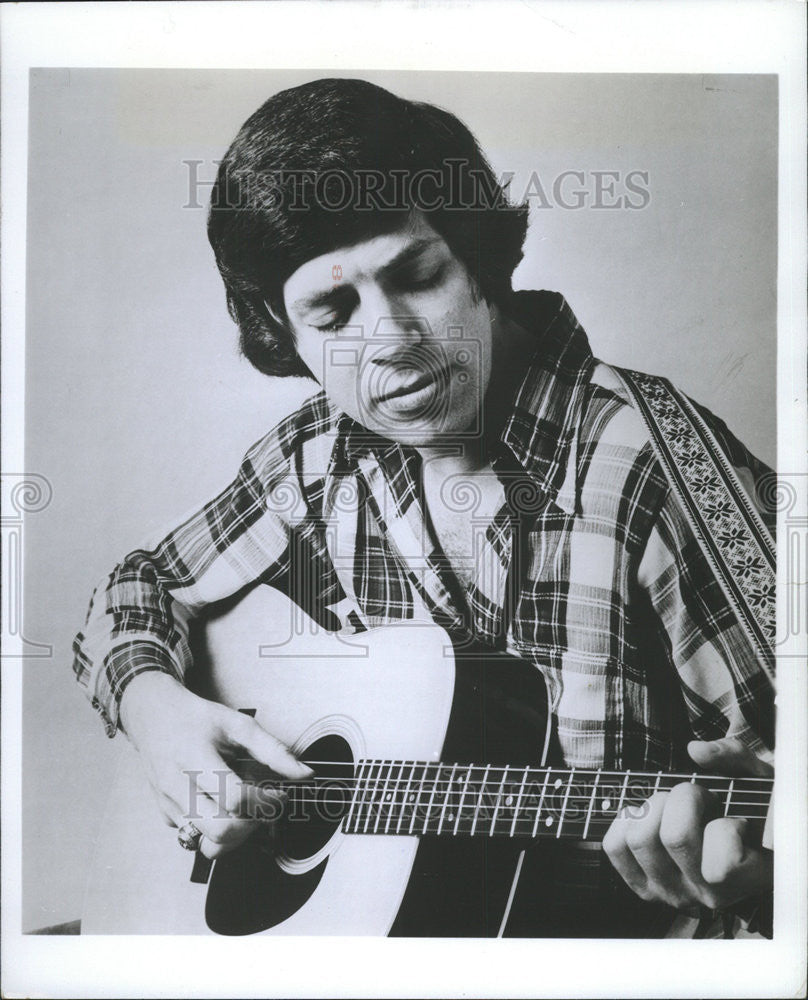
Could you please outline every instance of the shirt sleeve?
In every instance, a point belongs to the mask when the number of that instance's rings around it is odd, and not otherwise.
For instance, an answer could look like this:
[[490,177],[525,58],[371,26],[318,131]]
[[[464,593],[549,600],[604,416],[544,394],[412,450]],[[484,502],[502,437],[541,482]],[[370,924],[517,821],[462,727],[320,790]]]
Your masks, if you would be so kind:
[[188,634],[190,620],[204,607],[229,596],[260,579],[271,584],[286,576],[289,547],[289,489],[296,486],[290,463],[277,437],[270,434],[248,452],[234,480],[219,494],[158,540],[130,553],[95,587],[84,627],[74,640],[74,674],[103,720],[109,737],[117,733],[120,698],[131,679],[146,670],[160,670],[182,680],[191,662]]
[[[710,740],[736,735],[759,756],[771,763],[774,740],[774,693],[768,677],[744,628],[739,624],[709,566],[673,491],[669,489],[652,527],[638,571],[639,585],[647,592],[661,626],[670,656],[677,673],[695,739]],[[773,477],[772,470],[753,456],[714,415],[699,405],[698,410],[709,425],[770,530],[774,532],[774,513],[765,503],[767,477]]]

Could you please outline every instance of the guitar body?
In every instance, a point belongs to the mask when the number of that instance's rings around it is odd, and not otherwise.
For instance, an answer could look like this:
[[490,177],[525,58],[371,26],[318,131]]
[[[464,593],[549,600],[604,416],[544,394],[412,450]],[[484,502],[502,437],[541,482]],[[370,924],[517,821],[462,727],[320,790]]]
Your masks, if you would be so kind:
[[[524,844],[507,838],[419,837],[417,827],[400,835],[342,832],[340,818],[320,823],[314,816],[297,824],[290,818],[275,842],[261,829],[245,845],[214,863],[210,873],[177,845],[175,831],[163,824],[135,754],[127,746],[122,771],[101,827],[82,920],[82,934],[290,934],[491,936],[505,932],[517,889],[528,899],[538,894],[521,883]],[[261,656],[255,637],[267,633],[255,627],[274,599],[261,587],[224,618],[207,626],[207,693],[234,708],[247,711],[303,759],[345,761],[482,761],[513,767],[543,764],[549,746],[545,686],[540,672],[511,657],[455,656],[445,632],[431,624],[407,623],[345,638],[316,633],[277,648],[274,656]]]
[[[772,778],[741,778],[567,768],[554,741],[543,675],[531,663],[489,650],[453,647],[446,633],[430,622],[408,622],[350,636],[323,632],[268,587],[258,587],[212,616],[197,635],[194,676],[185,680],[199,693],[249,714],[315,769],[314,779],[290,785],[282,816],[274,826],[263,823],[243,845],[212,863],[182,850],[158,810],[136,755],[123,740],[121,771],[99,831],[82,917],[83,934],[358,935],[571,937],[689,937],[696,921],[677,919],[668,907],[642,902],[603,861],[599,842],[623,804],[642,804],[651,794],[697,778],[718,798],[719,809],[763,833],[771,794]],[[256,793],[277,782],[253,760],[229,762]],[[189,779],[189,814],[195,802]]]

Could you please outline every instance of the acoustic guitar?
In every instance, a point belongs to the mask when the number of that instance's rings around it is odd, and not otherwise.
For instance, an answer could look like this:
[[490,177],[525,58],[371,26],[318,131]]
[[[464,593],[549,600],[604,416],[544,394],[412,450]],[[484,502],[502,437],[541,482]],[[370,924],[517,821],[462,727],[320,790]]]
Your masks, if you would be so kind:
[[[762,830],[771,793],[772,780],[683,774],[623,772],[563,767],[555,744],[543,675],[533,665],[509,655],[454,647],[446,633],[432,623],[409,622],[348,636],[303,629],[306,634],[273,646],[257,642],[276,607],[263,586],[206,628],[205,645],[196,655],[207,696],[250,714],[315,769],[312,780],[287,784],[288,800],[276,824],[263,824],[243,846],[212,863],[183,851],[159,815],[134,752],[128,748],[99,835],[82,917],[82,933],[482,936],[584,933],[588,936],[664,935],[674,911],[641,903],[614,877],[608,909],[601,907],[603,872],[598,844],[624,805],[640,811],[650,794],[686,780],[706,785],[718,797],[724,815],[745,817]],[[573,870],[588,869],[598,887],[586,889],[557,916],[558,875],[573,856]],[[259,794],[270,777],[248,760],[233,765]]]

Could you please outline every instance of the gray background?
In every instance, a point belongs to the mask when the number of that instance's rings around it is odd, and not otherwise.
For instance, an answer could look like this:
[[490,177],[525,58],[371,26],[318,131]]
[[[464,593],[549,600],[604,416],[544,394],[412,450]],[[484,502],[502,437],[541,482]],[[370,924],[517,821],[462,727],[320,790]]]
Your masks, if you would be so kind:
[[227,482],[245,449],[312,389],[311,382],[267,380],[240,358],[205,231],[205,210],[188,208],[188,172],[183,159],[204,160],[199,176],[208,178],[240,124],[265,98],[278,89],[324,75],[365,77],[408,97],[441,104],[468,122],[498,171],[514,171],[517,194],[536,170],[552,201],[552,180],[565,169],[585,171],[591,206],[592,170],[649,171],[650,204],[643,210],[536,208],[516,285],[563,291],[603,359],[666,375],[720,415],[763,460],[775,462],[777,88],[772,76],[599,75],[70,69],[31,72],[26,381],[26,469],[50,479],[54,501],[25,522],[25,636],[53,646],[53,657],[26,661],[24,692],[23,930],[78,918],[95,828],[114,767],[117,741],[110,742],[72,677],[70,644],[84,617],[91,589],[121,556]]

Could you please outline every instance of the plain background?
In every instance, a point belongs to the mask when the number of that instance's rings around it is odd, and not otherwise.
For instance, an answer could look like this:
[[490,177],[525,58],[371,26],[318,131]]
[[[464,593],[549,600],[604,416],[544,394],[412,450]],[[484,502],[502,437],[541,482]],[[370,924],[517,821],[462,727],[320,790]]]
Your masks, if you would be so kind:
[[202,160],[198,175],[207,180],[242,121],[272,92],[323,75],[362,76],[408,97],[439,103],[467,121],[498,171],[513,171],[516,193],[536,170],[546,190],[563,170],[585,171],[590,192],[592,170],[647,171],[650,202],[643,210],[536,208],[516,286],[562,290],[587,331],[595,353],[606,360],[666,375],[721,416],[764,461],[775,462],[777,90],[775,77],[726,76],[214,71],[33,70],[30,97],[25,469],[46,476],[54,489],[51,506],[25,520],[25,636],[53,646],[53,657],[27,661],[24,694],[23,929],[77,919],[97,822],[117,753],[71,676],[71,640],[82,624],[91,589],[122,555],[228,481],[246,447],[314,388],[310,382],[270,380],[253,371],[236,351],[236,336],[205,234],[205,210],[189,208],[187,159]]

